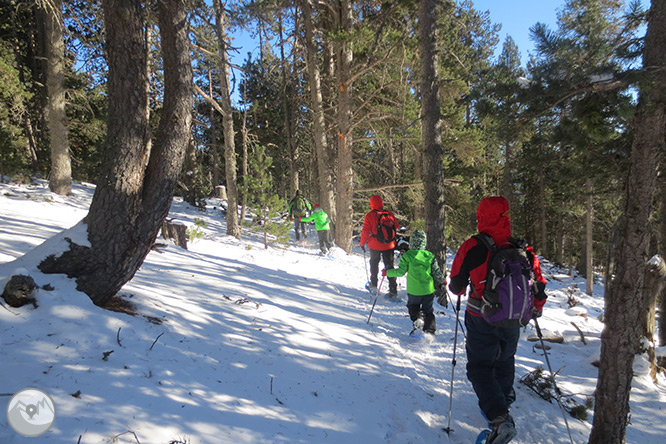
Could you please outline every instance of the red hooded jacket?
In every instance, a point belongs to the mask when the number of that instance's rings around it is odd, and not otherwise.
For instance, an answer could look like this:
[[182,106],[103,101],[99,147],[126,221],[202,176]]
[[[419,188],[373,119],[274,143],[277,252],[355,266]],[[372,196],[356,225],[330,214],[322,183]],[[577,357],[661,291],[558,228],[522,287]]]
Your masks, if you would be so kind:
[[394,215],[391,211],[383,209],[383,201],[380,195],[372,195],[369,202],[371,210],[365,217],[360,238],[360,246],[363,247],[367,244],[370,249],[383,251],[395,248],[395,241],[387,244],[381,243],[375,237],[379,219],[378,215],[380,211],[386,211],[393,220],[397,231],[400,227]]
[[[454,259],[450,275],[449,289],[455,294],[462,294],[470,281],[474,288],[467,297],[479,300],[485,288],[485,282],[490,251],[480,242],[472,237],[464,242],[460,247]],[[492,236],[496,245],[500,248],[507,243],[511,233],[510,220],[508,214],[509,208],[507,200],[503,197],[487,197],[480,202],[477,211],[477,227],[479,233],[486,233]],[[532,263],[538,292],[535,296],[534,305],[536,309],[541,310],[546,300],[545,290],[546,282],[541,273],[539,261],[532,248],[528,246],[527,251]],[[476,316],[480,316],[479,312],[468,304],[467,311]]]

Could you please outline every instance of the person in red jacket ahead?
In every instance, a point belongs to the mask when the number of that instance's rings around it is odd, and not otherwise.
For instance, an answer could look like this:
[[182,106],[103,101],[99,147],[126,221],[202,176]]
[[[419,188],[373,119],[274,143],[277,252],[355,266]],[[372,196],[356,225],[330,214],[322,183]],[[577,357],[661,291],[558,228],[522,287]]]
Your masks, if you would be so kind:
[[[482,242],[472,237],[461,245],[454,259],[451,270],[449,288],[451,292],[458,295],[462,294],[470,283],[473,287],[469,293],[465,316],[465,323],[467,330],[466,348],[467,358],[467,376],[471,383],[477,396],[479,406],[490,423],[492,430],[487,442],[507,442],[516,434],[514,421],[509,413],[510,406],[515,399],[515,392],[513,386],[515,371],[515,356],[521,328],[504,328],[491,325],[482,318],[480,312],[480,299],[483,294],[490,252]],[[478,232],[491,235],[496,245],[500,248],[507,243],[511,233],[508,201],[503,197],[486,197],[479,203],[476,214]],[[535,278],[533,314],[539,317],[546,299],[545,288],[546,282],[541,273],[539,262],[531,247],[527,247],[528,255],[532,264]]]
[[[361,248],[365,251],[365,245],[367,244],[370,250],[370,284],[367,289],[371,292],[377,291],[377,287],[380,257],[383,261],[385,270],[394,268],[394,258],[395,240],[389,243],[382,243],[376,237],[380,213],[384,212],[388,213],[388,217],[392,219],[396,233],[400,227],[393,213],[389,210],[385,210],[383,206],[383,201],[380,195],[374,195],[370,197],[369,203],[371,211],[366,214],[362,228],[360,243]],[[389,277],[389,291],[386,296],[390,298],[397,298],[397,281],[395,277]]]

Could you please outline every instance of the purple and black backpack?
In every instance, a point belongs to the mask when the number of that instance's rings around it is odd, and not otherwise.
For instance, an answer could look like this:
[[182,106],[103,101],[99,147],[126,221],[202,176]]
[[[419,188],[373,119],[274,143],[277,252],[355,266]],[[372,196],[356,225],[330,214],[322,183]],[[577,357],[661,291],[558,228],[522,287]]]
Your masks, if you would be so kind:
[[484,292],[482,296],[481,315],[491,325],[508,328],[526,326],[532,317],[533,297],[532,285],[534,281],[532,264],[529,259],[525,241],[509,238],[509,243],[507,247],[498,248],[491,236],[485,233],[479,233],[475,238],[488,248],[490,252]]

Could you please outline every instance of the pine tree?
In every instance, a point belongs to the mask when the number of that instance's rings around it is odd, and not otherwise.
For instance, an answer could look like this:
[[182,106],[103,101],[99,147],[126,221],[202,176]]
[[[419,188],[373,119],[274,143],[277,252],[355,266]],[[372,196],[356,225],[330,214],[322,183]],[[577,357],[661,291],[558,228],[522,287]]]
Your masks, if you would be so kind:
[[261,230],[263,234],[264,247],[268,250],[270,235],[279,243],[286,243],[289,239],[288,233],[291,227],[291,222],[281,218],[280,213],[286,206],[286,202],[273,191],[273,180],[271,172],[273,162],[271,157],[267,155],[267,148],[262,145],[255,144],[252,148],[249,164],[252,173],[246,179],[243,191],[247,196],[251,208],[256,216],[252,224],[254,230]]

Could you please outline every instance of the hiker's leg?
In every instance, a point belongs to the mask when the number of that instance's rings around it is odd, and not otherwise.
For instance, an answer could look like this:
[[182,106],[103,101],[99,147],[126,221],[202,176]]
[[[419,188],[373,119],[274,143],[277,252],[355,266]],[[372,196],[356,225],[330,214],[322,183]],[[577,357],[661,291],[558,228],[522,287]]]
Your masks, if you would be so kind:
[[498,327],[493,327],[480,317],[472,315],[465,311],[465,324],[467,328],[466,350],[467,358],[467,376],[477,396],[479,406],[489,420],[508,412],[503,388],[495,377],[495,368],[496,360],[500,353],[500,338],[497,334]]
[[379,271],[379,263],[381,255],[381,251],[377,250],[370,249],[370,280],[371,284],[376,287],[378,284],[378,280],[377,276]]
[[[390,269],[394,268],[394,250],[390,248],[389,250],[385,250],[381,252],[384,265],[386,269]],[[388,277],[389,285],[389,293],[397,294],[397,277]]]

